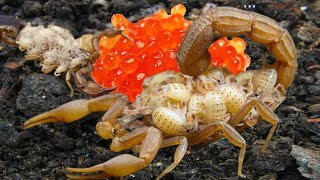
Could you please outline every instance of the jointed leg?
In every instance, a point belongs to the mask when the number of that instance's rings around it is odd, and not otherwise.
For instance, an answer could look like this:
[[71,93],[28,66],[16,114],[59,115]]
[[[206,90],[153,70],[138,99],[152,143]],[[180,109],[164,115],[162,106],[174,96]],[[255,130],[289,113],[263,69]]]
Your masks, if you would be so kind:
[[264,152],[271,139],[276,128],[279,122],[279,119],[277,115],[268,107],[263,103],[257,99],[255,98],[251,98],[246,104],[242,106],[239,110],[233,117],[231,121],[229,121],[231,126],[235,127],[236,126],[243,120],[244,120],[253,107],[257,107],[256,108],[258,112],[260,116],[261,115],[263,119],[265,119],[268,123],[272,124],[272,127],[270,131],[262,148],[262,152]]
[[180,162],[185,155],[186,151],[187,151],[188,143],[187,138],[182,136],[176,136],[178,137],[173,137],[165,140],[162,142],[161,147],[162,148],[170,146],[179,145],[176,150],[174,156],[174,162],[163,171],[156,179],[158,180],[162,178],[168,173],[172,171]]
[[[127,96],[124,96],[124,95],[114,100],[113,104],[104,115],[101,122],[97,123],[96,128],[97,131],[99,135],[100,136],[105,139],[113,138],[115,134],[114,131],[114,127],[116,120],[122,112],[128,101],[128,100]],[[102,106],[105,103],[101,102]]]
[[18,45],[15,40],[11,38],[5,34],[2,34],[1,38],[0,39],[2,41],[10,45],[17,46],[18,46]]
[[74,73],[74,79],[77,86],[81,91],[92,96],[97,96],[107,92],[110,91],[114,90],[116,88],[104,88],[99,85],[93,81],[91,80],[88,81],[85,76],[87,74],[91,72],[92,71],[92,67],[88,66],[90,67],[84,67],[78,70]]
[[68,96],[72,97],[74,93],[74,90],[70,82],[71,76],[71,70],[69,69],[66,73],[66,75],[65,80],[67,85],[70,90],[70,95]]
[[[68,173],[97,173],[92,176],[97,176],[98,171],[105,175],[104,177],[117,176],[125,176],[135,172],[149,165],[156,155],[161,145],[162,138],[161,131],[156,128],[152,127],[146,127],[132,132],[127,135],[120,138],[115,138],[112,143],[111,150],[119,151],[127,149],[130,149],[136,145],[142,143],[140,152],[138,158],[130,154],[123,154],[113,158],[104,163],[99,164],[95,166],[87,168],[67,168]],[[82,175],[75,175],[67,174],[68,178],[78,179],[84,176]],[[91,178],[90,175],[85,175],[86,178]]]
[[238,173],[237,171],[238,176],[242,177],[243,178],[246,176],[242,174],[242,172],[244,157],[246,149],[246,143],[242,136],[232,127],[229,125],[223,122],[217,122],[208,125],[204,127],[196,133],[188,138],[189,144],[192,145],[198,144],[198,143],[207,138],[213,134],[217,131],[221,131],[226,138],[234,145],[240,147],[240,151],[238,161]]
[[93,56],[93,60],[97,59],[99,56],[99,42],[101,37],[104,36],[111,38],[116,36],[120,35],[131,41],[133,41],[133,39],[123,33],[123,30],[107,29],[103,31],[98,33],[94,34],[92,38],[92,44],[94,51]]
[[263,103],[257,100],[255,100],[256,102],[256,106],[255,106],[258,112],[266,121],[272,125],[272,127],[269,132],[264,144],[261,149],[261,150],[263,153],[266,149],[272,137],[274,132],[276,129],[279,122],[279,117],[272,111]]

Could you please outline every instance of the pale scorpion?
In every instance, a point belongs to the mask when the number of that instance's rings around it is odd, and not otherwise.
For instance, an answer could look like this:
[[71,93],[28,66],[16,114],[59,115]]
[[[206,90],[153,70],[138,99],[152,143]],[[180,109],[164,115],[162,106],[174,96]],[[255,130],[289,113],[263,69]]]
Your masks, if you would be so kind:
[[[206,142],[210,142],[225,136],[234,145],[240,147],[240,152],[238,162],[238,176],[245,177],[242,171],[246,145],[245,139],[236,131],[254,125],[260,116],[272,125],[271,129],[262,148],[265,150],[279,122],[278,116],[273,112],[285,97],[286,91],[293,81],[297,68],[297,56],[294,43],[287,30],[281,28],[277,22],[265,16],[253,12],[249,12],[229,7],[219,7],[210,9],[193,22],[186,34],[177,53],[178,64],[183,74],[167,71],[145,79],[143,86],[143,91],[133,104],[127,106],[128,98],[122,94],[109,94],[88,100],[84,99],[76,100],[65,104],[57,108],[34,117],[23,123],[26,129],[40,124],[52,122],[60,122],[69,123],[77,120],[93,112],[102,111],[106,112],[96,127],[98,134],[105,139],[113,139],[110,147],[112,151],[119,151],[127,149],[134,149],[139,152],[139,157],[129,154],[123,154],[115,157],[105,162],[89,168],[67,168],[67,176],[74,179],[83,178],[99,178],[115,176],[125,176],[144,168],[150,164],[160,148],[178,145],[174,157],[174,162],[163,171],[157,178],[158,180],[174,169],[186,154],[187,147]],[[244,34],[254,41],[265,45],[277,61],[271,65],[266,64],[259,70],[254,70],[243,72],[236,76],[231,75],[226,69],[208,68],[210,59],[207,49],[214,39],[220,36],[238,36]],[[135,115],[144,114],[144,121],[136,120]]]
[[[108,88],[110,89],[103,88],[93,81],[87,80],[85,76],[88,73],[92,72],[92,65],[99,56],[99,40],[101,36],[112,37],[119,35],[121,35],[130,40],[131,38],[123,34],[121,30],[108,29],[104,31],[93,34],[85,34],[76,39],[72,35],[69,30],[53,25],[46,27],[42,25],[37,26],[33,26],[29,23],[17,34],[16,18],[12,16],[4,16],[0,15],[0,40],[8,44],[16,46],[22,51],[26,51],[26,55],[23,57],[27,60],[35,60],[39,58],[43,73],[49,73],[55,69],[54,74],[55,76],[59,76],[61,72],[66,72],[65,81],[70,90],[70,96],[73,96],[74,90],[70,82],[71,74],[74,74],[74,80],[80,90],[85,93],[93,96],[97,96],[106,92],[114,90],[116,88]],[[12,39],[15,35],[17,39]]]

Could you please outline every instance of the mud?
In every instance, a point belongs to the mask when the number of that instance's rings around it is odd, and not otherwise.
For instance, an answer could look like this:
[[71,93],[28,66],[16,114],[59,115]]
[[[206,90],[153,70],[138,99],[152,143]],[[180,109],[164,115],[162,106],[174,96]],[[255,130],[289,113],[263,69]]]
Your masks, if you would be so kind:
[[[103,140],[95,134],[95,125],[103,113],[97,113],[70,124],[51,124],[43,125],[26,130],[22,128],[23,122],[33,116],[56,107],[73,99],[85,98],[78,90],[74,97],[70,98],[68,89],[64,81],[64,74],[57,78],[52,74],[42,74],[41,69],[36,61],[23,62],[23,54],[16,48],[1,43],[0,60],[0,175],[3,179],[65,179],[65,167],[88,167],[105,161],[119,154],[109,151],[110,141]],[[307,149],[320,150],[320,124],[307,122],[308,118],[320,118],[320,86],[319,13],[320,5],[319,1],[276,1],[264,0],[249,7],[250,1],[212,1],[219,5],[224,5],[254,11],[268,16],[280,22],[283,27],[287,28],[292,35],[297,47],[298,53],[299,68],[294,82],[287,94],[287,98],[276,111],[281,120],[278,128],[266,152],[261,154],[260,148],[269,131],[270,127],[267,123],[261,123],[257,126],[242,133],[247,143],[247,150],[245,158],[243,172],[250,179],[305,179],[298,170],[299,165],[295,159],[290,153],[294,144]],[[20,19],[20,28],[30,21],[32,25],[45,24],[54,24],[67,28],[76,36],[86,33],[92,33],[111,27],[110,20],[113,13],[122,13],[131,20],[135,21],[153,13],[160,8],[170,9],[174,5],[178,3],[184,3],[187,8],[187,17],[192,18],[196,17],[207,1],[152,1],[127,1],[121,0],[101,1],[87,0],[79,2],[75,1],[60,0],[16,1],[5,0],[0,2],[0,15],[17,15]],[[182,161],[165,179],[236,179],[237,163],[239,148],[235,147],[225,140],[221,140],[210,144],[192,147]],[[153,179],[158,175],[173,161],[174,147],[161,149],[151,165],[140,171],[124,178],[126,179]],[[255,69],[261,66],[261,53],[266,52],[265,48],[254,43],[248,42],[247,53],[252,57],[252,64],[251,68]]]

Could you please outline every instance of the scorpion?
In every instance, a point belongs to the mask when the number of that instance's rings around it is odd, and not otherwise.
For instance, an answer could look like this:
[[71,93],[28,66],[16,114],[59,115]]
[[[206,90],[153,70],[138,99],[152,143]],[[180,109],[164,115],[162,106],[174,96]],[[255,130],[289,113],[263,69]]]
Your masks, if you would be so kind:
[[[174,157],[174,162],[165,169],[156,179],[160,179],[175,168],[186,154],[188,146],[211,142],[225,137],[234,145],[240,148],[237,175],[243,178],[246,177],[242,172],[246,146],[246,140],[238,133],[248,127],[252,127],[260,120],[260,116],[272,126],[262,148],[264,152],[279,122],[279,118],[273,111],[283,102],[287,90],[292,83],[297,69],[297,56],[294,43],[288,31],[280,27],[278,23],[270,18],[253,12],[248,12],[230,7],[216,7],[209,10],[198,17],[189,28],[180,46],[177,54],[178,64],[182,74],[171,71],[166,71],[145,79],[143,83],[143,90],[134,103],[128,105],[128,98],[122,94],[109,94],[91,99],[74,100],[57,108],[34,117],[24,123],[25,129],[44,123],[55,122],[69,123],[77,120],[93,112],[106,111],[101,120],[96,126],[97,133],[104,139],[112,139],[110,150],[117,152],[130,148],[139,153],[139,157],[129,154],[123,154],[115,157],[103,163],[87,168],[66,168],[67,177],[74,179],[89,178],[101,178],[117,176],[126,176],[142,169],[150,164],[156,155],[160,148],[177,145]],[[242,72],[237,75],[233,75],[224,68],[209,67],[210,58],[207,50],[212,41],[221,36],[239,36],[246,35],[252,40],[266,46],[269,51],[277,60],[273,65],[267,64],[265,58],[262,69]],[[143,119],[138,119],[142,115]]]
[[[70,82],[71,76],[74,73],[74,79],[77,86],[81,91],[92,96],[97,96],[116,89],[114,88],[103,88],[93,81],[88,81],[85,76],[87,74],[91,72],[93,68],[92,65],[99,56],[99,40],[102,36],[109,37],[114,37],[118,35],[121,35],[130,40],[133,40],[119,30],[108,29],[94,34],[85,34],[77,39],[75,39],[69,30],[53,25],[49,25],[47,28],[42,25],[34,27],[29,23],[17,34],[17,18],[10,16],[4,16],[0,15],[0,40],[10,45],[18,46],[20,51],[26,51],[26,55],[23,57],[27,60],[35,60],[39,58],[43,73],[49,73],[55,69],[54,75],[59,76],[62,72],[66,72],[65,81],[70,90],[70,96],[73,96],[74,90]],[[10,38],[16,36],[16,39]]]

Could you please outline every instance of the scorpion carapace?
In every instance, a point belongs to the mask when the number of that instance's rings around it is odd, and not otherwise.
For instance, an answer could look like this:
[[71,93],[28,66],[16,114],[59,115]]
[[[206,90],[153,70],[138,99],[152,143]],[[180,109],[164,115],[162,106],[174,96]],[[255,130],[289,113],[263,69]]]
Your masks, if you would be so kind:
[[[98,134],[105,139],[113,139],[110,148],[114,151],[133,149],[139,153],[139,157],[128,154],[119,155],[101,164],[87,168],[67,168],[67,176],[74,179],[93,178],[101,178],[115,176],[124,176],[135,172],[149,165],[152,161],[160,148],[178,145],[174,158],[174,162],[163,171],[156,179],[161,178],[176,167],[185,155],[188,146],[209,142],[225,137],[234,145],[240,147],[237,174],[241,177],[245,177],[242,172],[246,145],[245,139],[237,132],[256,124],[260,116],[272,126],[272,127],[261,150],[265,150],[279,122],[279,118],[273,111],[284,101],[286,90],[292,82],[297,67],[296,52],[294,44],[288,32],[280,27],[276,22],[265,16],[228,7],[219,7],[210,10],[198,18],[189,29],[181,45],[177,56],[180,68],[184,74],[171,71],[166,71],[145,79],[143,83],[143,90],[135,102],[129,105],[127,96],[120,94],[110,94],[88,100],[84,99],[72,101],[57,108],[34,117],[25,122],[24,127],[28,128],[41,124],[51,122],[60,122],[69,123],[77,120],[93,112],[102,111],[106,112],[96,127]],[[221,68],[208,67],[209,61],[207,49],[214,38],[221,36],[237,36],[245,33],[253,40],[259,43],[265,44],[278,61],[274,64],[269,66],[264,59],[264,66],[259,70],[252,70],[233,75],[228,70]],[[137,115],[142,115],[144,119],[137,120]],[[128,126],[135,123],[137,126]]]

